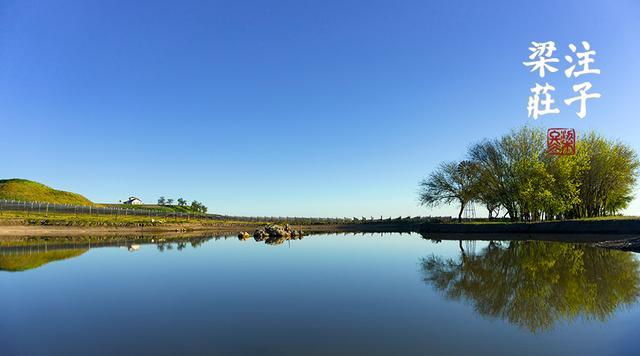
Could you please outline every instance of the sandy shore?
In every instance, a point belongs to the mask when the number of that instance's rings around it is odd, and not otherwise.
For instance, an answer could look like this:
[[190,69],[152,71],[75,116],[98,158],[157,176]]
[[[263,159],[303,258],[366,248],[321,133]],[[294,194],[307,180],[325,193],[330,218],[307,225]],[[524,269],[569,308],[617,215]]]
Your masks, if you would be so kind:
[[[0,238],[5,238],[17,236],[68,236],[91,235],[119,235],[124,234],[129,235],[133,234],[162,233],[180,232],[187,228],[187,231],[202,230],[207,230],[201,227],[197,227],[180,225],[172,225],[144,227],[133,226],[131,227],[102,227],[50,226],[28,225],[16,225],[14,226],[0,226]],[[233,230],[238,229],[234,227]]]
[[[179,233],[181,234],[200,235],[208,233],[218,234],[223,233],[236,234],[242,231],[247,231],[251,233],[262,226],[264,224],[231,225],[203,225],[195,224],[191,225],[187,224],[168,224],[160,226],[101,227],[93,226],[84,227],[82,226],[51,226],[29,225],[16,225],[0,226],[0,239],[4,240],[29,236],[47,237],[66,236],[100,236],[143,235],[167,235]],[[357,230],[356,226],[351,229],[345,226],[323,225],[306,225],[304,226],[293,226],[294,229],[310,232],[337,231],[344,231],[344,229],[351,231]]]

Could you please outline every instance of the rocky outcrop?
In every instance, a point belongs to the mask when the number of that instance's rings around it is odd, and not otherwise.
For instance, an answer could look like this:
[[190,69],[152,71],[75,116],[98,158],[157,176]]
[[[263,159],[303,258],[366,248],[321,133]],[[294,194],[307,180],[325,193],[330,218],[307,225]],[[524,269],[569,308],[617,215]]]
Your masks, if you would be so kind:
[[259,229],[254,232],[253,236],[256,242],[257,241],[263,241],[269,237],[268,233],[265,230]]
[[293,229],[290,225],[280,226],[282,225],[272,224],[273,225],[268,225],[261,229],[256,230],[253,235],[256,241],[265,241],[271,244],[277,244],[292,238],[301,238],[305,233],[301,230],[297,230]]
[[288,225],[283,226],[285,227],[279,225],[273,224],[274,225],[269,225],[265,227],[265,230],[267,234],[271,237],[289,237],[290,235],[290,229]]
[[251,236],[248,232],[244,231],[241,231],[238,235],[238,239],[241,240],[245,240],[250,238]]

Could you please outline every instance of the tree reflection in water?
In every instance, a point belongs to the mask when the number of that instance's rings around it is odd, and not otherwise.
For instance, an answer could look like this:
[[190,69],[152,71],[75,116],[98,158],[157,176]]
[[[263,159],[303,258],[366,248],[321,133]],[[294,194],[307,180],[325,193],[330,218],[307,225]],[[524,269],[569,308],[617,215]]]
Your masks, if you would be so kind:
[[459,259],[444,259],[436,255],[421,260],[423,280],[452,300],[464,300],[471,304],[478,313],[485,317],[502,319],[535,333],[550,329],[560,320],[572,321],[579,317],[604,321],[620,307],[633,304],[639,296],[639,263],[632,253],[598,248],[584,245],[535,241],[516,241],[500,243],[491,242],[477,254],[466,254],[460,242],[461,253]]

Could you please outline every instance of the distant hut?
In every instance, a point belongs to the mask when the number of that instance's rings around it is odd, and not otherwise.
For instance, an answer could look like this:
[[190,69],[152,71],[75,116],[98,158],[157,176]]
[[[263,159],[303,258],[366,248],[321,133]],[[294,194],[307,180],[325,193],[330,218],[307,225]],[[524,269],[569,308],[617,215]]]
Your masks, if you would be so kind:
[[124,202],[123,203],[123,204],[134,205],[140,205],[144,203],[138,198],[136,197],[129,197],[129,199]]

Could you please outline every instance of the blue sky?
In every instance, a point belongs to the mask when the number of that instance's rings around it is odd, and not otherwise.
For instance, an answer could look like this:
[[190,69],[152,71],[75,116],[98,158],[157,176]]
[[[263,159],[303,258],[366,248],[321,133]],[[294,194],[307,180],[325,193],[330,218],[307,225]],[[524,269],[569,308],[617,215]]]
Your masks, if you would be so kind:
[[[575,127],[579,132],[592,129],[625,142],[640,152],[640,126],[638,119],[640,36],[640,3],[632,1],[510,1],[488,2],[462,1],[96,1],[5,1],[0,2],[0,147],[3,153],[0,177],[20,177],[40,181],[57,188],[79,192],[98,202],[116,202],[133,194],[150,203],[161,195],[205,202],[211,212],[242,215],[379,216],[455,214],[454,206],[428,210],[417,205],[417,183],[441,161],[461,158],[470,143],[528,124],[541,127]],[[533,120],[526,117],[528,89],[541,80],[521,64],[528,55],[529,41],[556,41],[559,58],[568,53],[567,44],[587,40],[597,52],[595,65],[603,74],[589,79],[603,98],[588,102],[588,116],[582,121],[575,115],[576,107],[559,106],[562,113]],[[570,81],[559,72],[544,78],[558,89],[554,95],[557,102],[572,95]],[[628,213],[640,215],[640,202],[634,201]]]

